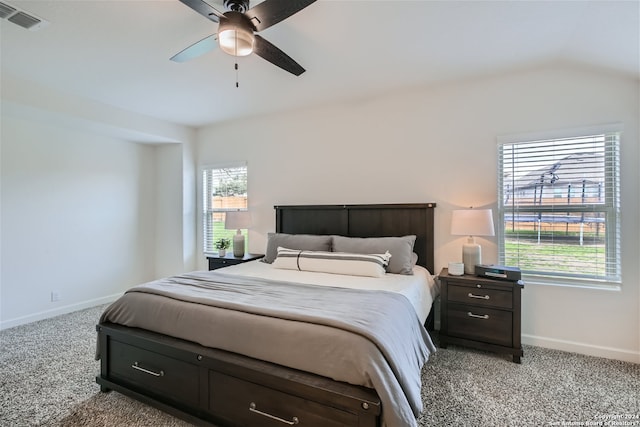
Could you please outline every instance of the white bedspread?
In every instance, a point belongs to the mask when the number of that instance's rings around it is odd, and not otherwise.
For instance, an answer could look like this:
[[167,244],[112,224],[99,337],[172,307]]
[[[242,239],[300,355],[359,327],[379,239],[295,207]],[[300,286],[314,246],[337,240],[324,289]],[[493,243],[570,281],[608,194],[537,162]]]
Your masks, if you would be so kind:
[[264,278],[279,281],[358,289],[381,290],[393,291],[402,294],[410,301],[422,323],[426,321],[434,299],[440,292],[436,281],[428,270],[418,265],[414,266],[412,275],[386,274],[381,278],[358,276],[280,269],[274,267],[270,264],[259,261],[251,261],[227,267],[216,271],[234,275]]

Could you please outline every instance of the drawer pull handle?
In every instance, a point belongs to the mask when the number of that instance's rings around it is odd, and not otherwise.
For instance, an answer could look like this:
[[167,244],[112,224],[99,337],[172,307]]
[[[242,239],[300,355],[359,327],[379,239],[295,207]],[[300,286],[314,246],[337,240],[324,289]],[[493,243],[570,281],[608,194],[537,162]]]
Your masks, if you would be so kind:
[[489,315],[485,314],[486,315],[478,315],[471,313],[473,312],[469,312],[466,314],[470,317],[486,320],[489,319]]
[[468,293],[468,297],[472,298],[488,300],[490,299],[490,296],[488,295],[477,295],[470,293]]
[[137,361],[132,365],[131,366],[132,368],[145,373],[156,377],[160,377],[164,376],[164,371],[160,369],[160,372],[156,372],[143,368],[139,366]]
[[252,401],[249,406],[249,411],[266,417],[283,423],[289,425],[296,425],[300,422],[299,421],[298,417],[292,417],[291,421],[278,417],[262,411],[258,410],[256,404]]

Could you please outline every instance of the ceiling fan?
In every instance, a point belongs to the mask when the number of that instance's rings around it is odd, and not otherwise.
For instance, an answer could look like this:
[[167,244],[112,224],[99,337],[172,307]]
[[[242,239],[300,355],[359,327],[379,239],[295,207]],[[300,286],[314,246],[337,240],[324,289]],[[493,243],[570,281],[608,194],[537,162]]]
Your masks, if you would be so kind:
[[262,37],[254,33],[264,30],[298,12],[317,0],[266,0],[250,9],[249,0],[223,0],[226,11],[222,13],[203,0],[179,0],[184,4],[210,20],[219,23],[217,34],[213,34],[193,44],[172,57],[171,61],[184,62],[199,56],[212,50],[218,45],[225,53],[235,56],[244,56],[254,53],[275,65],[297,76],[301,75],[306,70],[285,53]]

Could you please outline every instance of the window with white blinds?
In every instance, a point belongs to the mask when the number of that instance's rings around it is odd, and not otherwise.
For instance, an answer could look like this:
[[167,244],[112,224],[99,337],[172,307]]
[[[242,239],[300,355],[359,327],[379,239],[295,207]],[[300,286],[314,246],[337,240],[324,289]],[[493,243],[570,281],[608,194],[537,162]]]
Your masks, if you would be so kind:
[[498,224],[500,264],[519,267],[524,274],[539,276],[543,280],[548,279],[555,283],[588,282],[621,282],[620,243],[619,132],[583,135],[566,138],[504,143],[499,145],[498,154],[498,209],[501,220]]
[[[230,211],[247,210],[248,205],[247,190],[247,164],[237,164],[229,166],[204,169],[202,174],[203,182],[203,211],[204,253],[216,253],[215,242],[223,237],[232,240],[237,231],[236,229],[225,230],[225,214]],[[248,230],[244,229],[240,231],[246,236]]]

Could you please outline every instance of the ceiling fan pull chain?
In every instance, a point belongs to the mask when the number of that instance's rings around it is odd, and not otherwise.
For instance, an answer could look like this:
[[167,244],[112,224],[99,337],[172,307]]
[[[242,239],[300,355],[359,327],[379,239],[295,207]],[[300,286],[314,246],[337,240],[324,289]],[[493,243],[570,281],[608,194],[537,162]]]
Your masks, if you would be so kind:
[[[238,43],[238,32],[236,29],[234,32],[236,41],[235,46],[235,55],[236,59],[238,57],[237,53]],[[235,63],[236,79],[236,88],[239,88],[238,75],[238,66],[237,59]],[[229,0],[225,0],[227,1]]]

